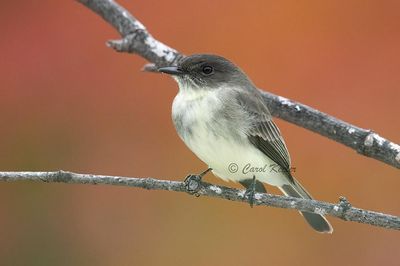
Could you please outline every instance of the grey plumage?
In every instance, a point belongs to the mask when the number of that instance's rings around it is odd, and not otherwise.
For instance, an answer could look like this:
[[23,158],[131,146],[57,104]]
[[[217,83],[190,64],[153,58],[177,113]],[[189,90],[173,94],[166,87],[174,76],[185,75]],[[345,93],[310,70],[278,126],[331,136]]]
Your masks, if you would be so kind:
[[[311,227],[317,231],[323,233],[332,233],[333,230],[331,226],[324,216],[323,216],[319,214],[306,212],[300,212]],[[293,197],[308,199],[313,199],[309,193],[304,189],[298,181],[294,179],[294,183],[289,185],[284,185],[280,188],[284,193],[286,195]]]
[[[173,121],[179,135],[189,148],[212,169],[213,173],[225,180],[230,180],[238,182],[248,188],[253,176],[256,176],[256,192],[266,192],[262,182],[279,187],[283,193],[289,196],[311,199],[309,194],[292,175],[290,171],[291,163],[290,156],[282,136],[260,94],[249,78],[241,69],[225,58],[214,55],[199,54],[186,57],[178,65],[159,69],[161,71],[172,75],[179,84],[179,92],[174,101],[172,111]],[[320,232],[332,232],[332,228],[324,217],[318,214],[308,213],[302,213],[307,222],[316,230]],[[255,169],[263,165],[267,166],[278,165],[281,171],[277,173],[266,172],[256,173],[243,171],[248,164]],[[233,162],[239,168],[232,172],[228,166]]]
[[272,117],[268,109],[265,105],[258,90],[253,87],[250,93],[242,93],[237,95],[237,99],[242,108],[248,112],[254,119],[253,126],[249,128],[248,135],[250,142],[279,165],[283,171],[287,172],[287,177],[292,181],[292,177],[290,171],[291,163],[289,154],[283,139],[279,130],[275,123],[272,121]]

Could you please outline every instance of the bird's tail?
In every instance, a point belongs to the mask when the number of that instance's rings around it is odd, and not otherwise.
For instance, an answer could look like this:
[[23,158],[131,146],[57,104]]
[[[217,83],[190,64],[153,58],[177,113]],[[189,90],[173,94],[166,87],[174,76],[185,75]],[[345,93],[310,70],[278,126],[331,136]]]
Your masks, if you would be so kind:
[[[317,231],[321,233],[332,233],[333,229],[332,227],[325,217],[319,214],[306,212],[300,212],[305,219],[312,228]],[[312,199],[311,195],[307,192],[301,184],[293,177],[294,183],[286,184],[278,188],[286,195],[293,197],[308,199]]]

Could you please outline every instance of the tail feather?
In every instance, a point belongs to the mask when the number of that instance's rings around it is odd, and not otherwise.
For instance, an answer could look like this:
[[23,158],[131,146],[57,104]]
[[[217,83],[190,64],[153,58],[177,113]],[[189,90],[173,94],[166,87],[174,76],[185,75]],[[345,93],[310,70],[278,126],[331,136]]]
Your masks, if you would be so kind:
[[[333,229],[332,227],[325,217],[319,214],[307,212],[300,212],[305,219],[312,228],[317,231],[321,233],[332,233]],[[293,178],[294,183],[288,184],[283,185],[280,189],[285,195],[293,197],[308,199],[312,199],[311,195],[309,194],[297,180]]]

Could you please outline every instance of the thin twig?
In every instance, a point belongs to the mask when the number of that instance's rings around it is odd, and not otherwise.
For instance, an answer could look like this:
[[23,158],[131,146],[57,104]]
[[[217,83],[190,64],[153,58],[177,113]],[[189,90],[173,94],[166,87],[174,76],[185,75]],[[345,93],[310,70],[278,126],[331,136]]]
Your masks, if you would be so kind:
[[[339,203],[335,204],[319,201],[267,194],[260,193],[256,193],[254,204],[289,209],[295,209],[300,211],[313,212],[325,215],[329,215],[347,221],[351,221],[391,229],[400,230],[400,217],[394,216],[372,211],[365,210],[353,207],[350,204],[345,198],[341,198]],[[63,171],[58,171],[54,172],[0,172],[0,181],[29,181],[52,182],[57,182],[73,184],[101,184],[123,186],[136,187],[151,190],[163,190],[181,192],[187,192],[186,185],[184,182],[161,180],[150,178],[134,178],[118,176],[112,176],[85,174],[80,174]],[[198,184],[199,188],[197,195],[213,197],[234,201],[247,203],[248,201],[245,195],[246,191],[202,182]]]
[[[266,101],[272,112],[276,116],[318,133],[350,147],[367,156],[380,160],[400,169],[400,147],[372,132],[351,125],[302,104],[269,93],[263,92]],[[154,39],[147,31],[144,26],[124,9],[111,0],[78,0],[101,16],[118,30],[123,37],[123,40],[111,41],[107,44],[118,51],[136,53],[144,57],[157,66],[172,64],[183,58],[183,55]],[[255,196],[255,205],[262,205],[316,213],[333,216],[344,220],[358,222],[391,229],[400,230],[400,217],[380,213],[356,208],[352,206],[345,198],[341,198],[339,203],[335,204],[312,200],[258,193]],[[72,173],[63,171],[55,172],[0,172],[0,181],[15,181],[24,180],[48,182],[56,182],[82,184],[104,184],[137,187],[153,190],[164,190],[182,192],[187,192],[186,186],[184,182],[161,180],[150,178],[136,178]],[[245,191],[206,183],[199,183],[198,195],[208,196],[242,202],[247,202]],[[146,69],[154,70],[155,66],[147,66]]]
[[[355,150],[361,154],[378,160],[400,169],[400,146],[388,140],[369,130],[357,127],[305,105],[261,90],[265,100],[273,115],[287,121],[322,135],[335,141],[343,144]],[[115,2],[111,0],[77,0],[101,16],[117,30],[123,38],[122,40],[116,40],[108,41],[107,45],[120,52],[135,53],[145,58],[152,63],[145,66],[144,69],[150,71],[155,71],[156,67],[174,64],[185,56],[155,39],[139,21],[126,10]]]

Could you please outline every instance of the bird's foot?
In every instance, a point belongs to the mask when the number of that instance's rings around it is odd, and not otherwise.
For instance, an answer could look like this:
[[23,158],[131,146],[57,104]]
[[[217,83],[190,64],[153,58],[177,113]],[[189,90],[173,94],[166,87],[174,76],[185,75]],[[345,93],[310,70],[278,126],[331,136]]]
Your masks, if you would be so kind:
[[186,190],[189,194],[193,194],[197,196],[200,196],[196,193],[201,189],[201,179],[200,175],[197,175],[191,174],[187,176],[184,181]]
[[247,198],[251,208],[253,208],[255,198],[256,186],[256,179],[254,175],[251,183],[247,188],[244,195],[245,197],[246,198]]
[[194,194],[195,196],[199,196],[198,192],[199,192],[202,186],[202,184],[201,184],[203,176],[207,174],[207,173],[213,169],[209,168],[208,169],[201,173],[197,175],[193,174],[188,175],[185,179],[184,181],[186,190],[189,194]]

